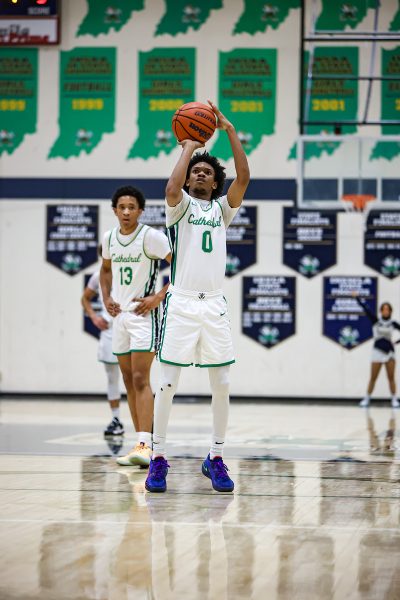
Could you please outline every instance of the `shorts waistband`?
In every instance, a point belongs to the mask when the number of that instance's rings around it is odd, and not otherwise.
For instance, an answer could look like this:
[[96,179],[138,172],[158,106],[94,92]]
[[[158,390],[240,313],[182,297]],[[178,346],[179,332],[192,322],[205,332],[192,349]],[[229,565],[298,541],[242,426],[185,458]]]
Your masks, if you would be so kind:
[[187,290],[183,290],[174,286],[170,284],[167,292],[171,292],[174,294],[187,297],[195,298],[200,300],[204,300],[212,298],[221,297],[223,296],[223,290],[209,291],[203,292],[199,291]]

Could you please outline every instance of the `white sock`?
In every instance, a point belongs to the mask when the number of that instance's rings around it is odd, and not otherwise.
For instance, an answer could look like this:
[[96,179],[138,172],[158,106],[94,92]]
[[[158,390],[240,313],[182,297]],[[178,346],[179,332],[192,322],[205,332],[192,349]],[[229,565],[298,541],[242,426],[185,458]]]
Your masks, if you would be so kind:
[[119,420],[120,414],[120,408],[118,407],[114,408],[111,408],[112,416],[114,418],[118,418]]
[[151,447],[152,439],[152,434],[148,432],[139,432],[137,433],[138,437],[138,444],[140,444],[142,443],[150,447]]
[[229,378],[230,366],[209,368],[209,377],[212,394],[213,430],[212,437],[212,441],[210,449],[210,456],[211,460],[218,456],[222,458],[229,413]]
[[155,396],[154,413],[153,442],[153,459],[159,456],[166,457],[166,436],[169,418],[173,400],[178,384],[181,367],[161,363],[161,371],[160,384]]

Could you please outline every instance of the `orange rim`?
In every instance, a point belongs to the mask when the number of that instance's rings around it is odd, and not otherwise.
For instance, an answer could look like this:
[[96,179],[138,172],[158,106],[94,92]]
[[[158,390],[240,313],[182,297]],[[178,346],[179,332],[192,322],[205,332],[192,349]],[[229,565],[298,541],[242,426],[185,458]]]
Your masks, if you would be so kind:
[[368,202],[374,201],[376,198],[375,196],[367,194],[347,194],[342,196],[342,200],[346,202],[352,202],[354,210],[359,211],[364,211],[366,206]]

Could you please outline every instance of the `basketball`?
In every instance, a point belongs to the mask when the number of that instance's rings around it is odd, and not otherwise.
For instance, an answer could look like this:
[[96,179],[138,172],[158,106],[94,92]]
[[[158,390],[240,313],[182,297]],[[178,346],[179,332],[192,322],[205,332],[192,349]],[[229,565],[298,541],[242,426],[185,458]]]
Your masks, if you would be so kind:
[[214,112],[208,105],[198,102],[191,102],[185,104],[178,108],[173,117],[172,122],[172,129],[174,134],[179,142],[186,139],[189,139],[201,142],[207,142],[212,136],[216,127],[216,118]]

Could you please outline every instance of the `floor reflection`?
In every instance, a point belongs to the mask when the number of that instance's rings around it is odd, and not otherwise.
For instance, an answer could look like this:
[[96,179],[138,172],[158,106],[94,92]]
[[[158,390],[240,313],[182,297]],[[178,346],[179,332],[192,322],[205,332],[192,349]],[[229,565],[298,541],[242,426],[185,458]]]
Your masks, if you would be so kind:
[[70,454],[41,455],[37,425],[38,453],[0,454],[0,596],[1,600],[269,600],[400,600],[400,467],[395,413],[383,407],[370,410],[334,408],[335,419],[342,419],[340,427],[333,417],[330,407],[318,408],[326,420],[317,428],[307,422],[318,415],[310,409],[300,421],[283,419],[281,408],[274,434],[281,444],[250,446],[256,422],[265,431],[265,422],[256,419],[242,423],[244,410],[238,416],[236,438],[240,440],[240,452],[226,459],[236,486],[234,494],[216,494],[201,472],[201,459],[183,455],[189,453],[183,445],[177,457],[171,457],[167,494],[148,494],[144,487],[146,472],[135,467],[117,467],[114,456],[104,456],[104,447],[78,456],[74,439],[63,437],[62,426],[57,433],[57,449],[70,448]]
[[365,410],[368,434],[369,434],[369,449],[372,454],[376,455],[393,456],[394,458],[396,447],[396,414],[394,410],[391,411],[388,421],[387,427],[381,436],[377,431],[374,418],[370,409]]

